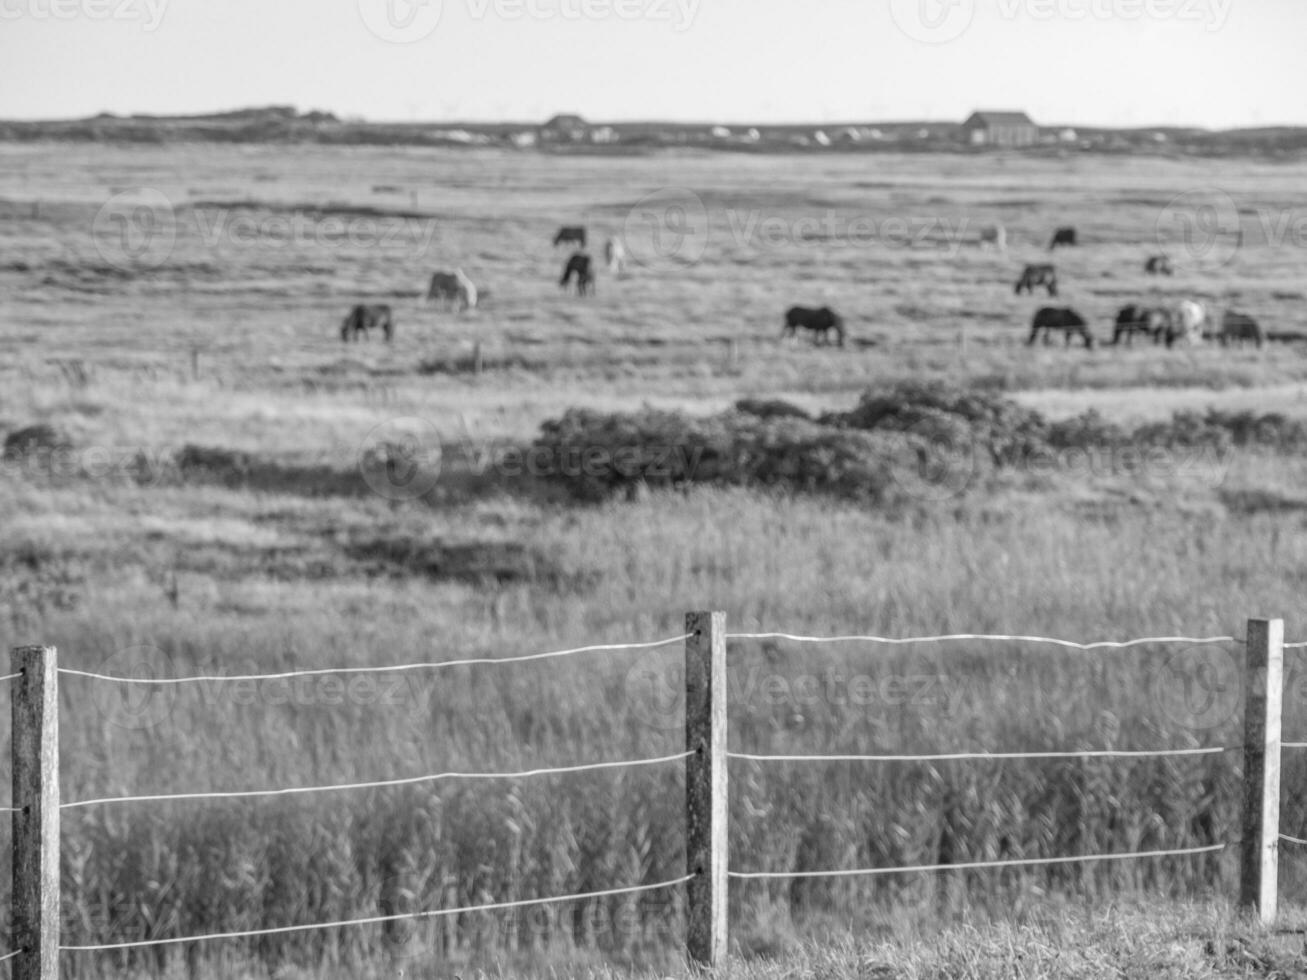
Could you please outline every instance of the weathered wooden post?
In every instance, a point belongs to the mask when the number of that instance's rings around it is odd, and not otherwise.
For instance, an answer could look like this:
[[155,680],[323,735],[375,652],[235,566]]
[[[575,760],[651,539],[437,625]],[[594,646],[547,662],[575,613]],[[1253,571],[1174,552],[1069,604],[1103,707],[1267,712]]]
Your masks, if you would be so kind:
[[60,810],[58,760],[57,652],[54,647],[28,646],[12,650],[12,672],[17,673],[12,694],[12,824],[12,948],[23,951],[13,961],[13,980],[58,980],[60,893]]
[[1241,855],[1240,907],[1256,909],[1263,924],[1272,925],[1277,916],[1282,698],[1283,694],[1283,619],[1250,619],[1247,624],[1244,738],[1244,789]]
[[686,842],[687,874],[694,876],[687,882],[687,951],[691,962],[716,967],[725,961],[728,938],[727,890],[728,830],[726,619],[724,612],[694,612],[686,615],[685,685],[685,727],[687,756],[686,777]]

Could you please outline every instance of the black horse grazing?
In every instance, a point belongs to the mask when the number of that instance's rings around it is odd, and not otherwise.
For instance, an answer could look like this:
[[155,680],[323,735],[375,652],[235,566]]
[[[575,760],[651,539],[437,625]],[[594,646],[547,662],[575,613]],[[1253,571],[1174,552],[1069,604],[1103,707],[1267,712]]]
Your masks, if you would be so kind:
[[1045,286],[1049,295],[1054,296],[1058,295],[1057,279],[1055,267],[1051,264],[1035,264],[1026,266],[1015,287],[1015,292],[1018,296],[1024,291],[1033,294],[1034,287]]
[[594,292],[595,288],[591,259],[588,254],[578,252],[570,256],[564,268],[563,274],[559,281],[559,285],[565,290],[571,280],[575,275],[577,293],[582,296]]
[[815,338],[824,344],[829,343],[829,331],[835,330],[838,346],[844,347],[845,335],[844,322],[840,316],[828,307],[815,308],[796,306],[786,311],[785,322],[781,335],[782,339],[795,336],[799,327],[813,332]]
[[1258,348],[1262,347],[1264,340],[1264,334],[1260,325],[1254,318],[1246,314],[1228,310],[1223,315],[1219,338],[1223,347],[1234,341],[1241,347],[1245,341],[1251,340]]
[[1173,269],[1169,259],[1166,255],[1155,255],[1149,257],[1145,264],[1145,270],[1147,274],[1154,275],[1164,275],[1169,276],[1173,275]]
[[1170,312],[1162,308],[1151,308],[1133,304],[1124,307],[1119,311],[1114,326],[1112,345],[1119,344],[1123,336],[1129,345],[1133,345],[1133,338],[1136,333],[1140,333],[1151,338],[1156,343],[1160,342],[1167,334],[1171,327],[1172,319]]
[[391,341],[394,330],[394,322],[391,307],[387,304],[359,304],[354,306],[341,325],[341,341],[359,340],[359,334],[367,334],[373,327],[380,327],[387,342]]
[[1050,252],[1060,245],[1071,246],[1077,246],[1077,232],[1075,228],[1067,226],[1056,229],[1049,247]]
[[1065,342],[1068,346],[1073,336],[1078,336],[1083,339],[1086,349],[1093,349],[1094,339],[1084,318],[1070,308],[1060,308],[1044,307],[1036,313],[1032,322],[1032,329],[1027,345],[1034,344],[1041,330],[1044,331],[1044,342],[1049,344],[1053,330],[1063,330]]
[[576,244],[581,248],[585,248],[587,244],[587,235],[585,226],[563,226],[558,230],[552,242],[555,247],[561,244],[571,242]]

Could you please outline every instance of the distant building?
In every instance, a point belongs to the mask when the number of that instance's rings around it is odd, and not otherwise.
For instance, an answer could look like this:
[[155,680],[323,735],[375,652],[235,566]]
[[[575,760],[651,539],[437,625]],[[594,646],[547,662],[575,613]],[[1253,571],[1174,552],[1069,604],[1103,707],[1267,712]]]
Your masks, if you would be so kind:
[[1061,130],[1058,135],[1059,141],[1067,143],[1078,142],[1078,134],[1076,130],[1068,127]]
[[823,130],[818,130],[812,135],[815,142],[822,146],[831,146],[831,140]]
[[963,124],[963,131],[968,142],[973,145],[984,146],[1017,147],[1035,145],[1039,139],[1039,129],[1023,111],[976,111]]
[[513,144],[520,148],[525,148],[535,146],[537,141],[537,133],[530,131],[520,131],[511,134],[510,139]]
[[591,143],[600,143],[604,144],[617,142],[618,138],[617,134],[613,127],[609,126],[600,126],[592,129],[589,134]]
[[727,139],[732,136],[730,128],[722,125],[717,125],[712,127],[711,134],[714,138],[721,139]]
[[591,126],[581,117],[573,114],[560,114],[551,118],[540,128],[539,137],[541,142],[582,142],[588,139]]

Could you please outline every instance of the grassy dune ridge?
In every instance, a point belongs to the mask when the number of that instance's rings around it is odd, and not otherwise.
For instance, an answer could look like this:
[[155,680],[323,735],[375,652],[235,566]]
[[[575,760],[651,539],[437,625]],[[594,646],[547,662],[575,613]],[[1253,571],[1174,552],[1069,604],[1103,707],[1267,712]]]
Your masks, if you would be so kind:
[[[863,391],[909,378],[973,382],[1068,416],[1088,407],[1129,425],[1212,404],[1305,416],[1303,348],[1073,351],[1023,345],[1033,300],[1011,295],[1016,266],[1039,257],[1053,223],[1078,223],[1090,245],[1058,255],[1069,295],[1104,334],[1117,304],[1156,292],[1239,304],[1281,330],[1303,329],[1298,251],[1255,238],[1225,266],[1184,265],[1174,281],[1144,281],[1151,224],[1173,194],[1215,184],[1248,206],[1297,207],[1302,168],[1230,161],[715,159],[687,155],[599,161],[374,149],[4,148],[0,233],[0,433],[45,420],[69,432],[75,448],[67,469],[0,467],[0,622],[8,641],[58,644],[63,664],[124,675],[258,672],[493,656],[679,635],[686,609],[724,608],[733,630],[914,635],[960,632],[1032,633],[1086,640],[1168,634],[1241,636],[1248,615],[1284,615],[1291,638],[1303,638],[1303,459],[1241,448],[1218,473],[1023,470],[952,497],[891,512],[804,494],[710,486],[579,506],[474,474],[476,452],[528,440],[570,406],[629,412],[646,405],[708,416],[744,396],[784,396],[815,410],[851,407]],[[682,865],[679,765],[516,781],[449,782],[302,798],[90,807],[65,812],[64,896],[68,942],[114,941],[322,921],[582,891],[679,877]],[[663,650],[286,685],[232,682],[125,695],[82,678],[62,682],[64,798],[329,784],[458,770],[495,771],[679,752],[678,647]],[[732,747],[763,753],[1000,751],[1238,745],[1237,646],[1082,654],[1028,644],[952,643],[905,649],[742,641],[731,645]],[[1196,759],[861,765],[732,764],[733,867],[802,870],[1201,846],[1237,835],[1238,755]],[[1233,854],[1013,872],[738,885],[732,923],[742,953],[788,952],[806,938],[987,916],[1033,922],[1050,897],[1231,895]],[[312,968],[351,974],[434,955],[516,964],[548,949],[572,962],[678,963],[680,896],[652,893],[519,916],[476,915],[396,929],[370,927],[75,961],[88,977],[113,967]],[[613,234],[642,195],[665,186],[695,189],[713,229],[700,263],[650,262],[583,302],[556,293],[552,229],[574,219]],[[774,243],[733,233],[753,212],[790,221],[834,215],[1007,222],[1014,242],[1010,256],[964,247]],[[422,501],[391,500],[359,487],[358,460],[375,427],[411,415],[429,419],[446,441],[441,480]],[[179,206],[177,247],[157,265],[106,262],[90,235],[96,208],[118,187],[160,186]],[[433,220],[396,246],[281,238],[279,220],[377,219],[376,211]],[[778,344],[780,309],[799,301],[836,304],[859,342],[842,351]],[[493,290],[486,308],[464,317],[416,305],[425,274],[460,265]],[[335,331],[348,303],[387,297],[400,313],[396,343],[342,346]],[[253,470],[239,481],[175,467],[185,446],[247,454]],[[1286,755],[1284,830],[1307,836],[1302,759]],[[1285,737],[1305,737],[1304,665],[1293,655]],[[212,239],[214,223],[244,214],[258,234]],[[1283,852],[1285,900],[1299,896],[1298,855]],[[477,340],[490,366],[478,377],[458,368]],[[922,951],[917,975],[951,975]]]

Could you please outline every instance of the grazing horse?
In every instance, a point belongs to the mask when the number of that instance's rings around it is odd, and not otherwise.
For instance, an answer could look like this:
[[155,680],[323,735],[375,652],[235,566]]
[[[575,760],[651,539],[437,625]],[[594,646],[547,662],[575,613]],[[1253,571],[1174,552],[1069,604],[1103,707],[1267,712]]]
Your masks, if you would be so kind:
[[627,256],[623,243],[619,238],[609,238],[605,244],[605,260],[608,271],[615,276],[621,274],[625,267]]
[[461,311],[476,307],[478,300],[478,289],[459,267],[454,273],[438,271],[432,274],[425,301],[442,300],[448,306],[458,301]]
[[1190,300],[1185,300],[1178,305],[1164,334],[1165,343],[1168,348],[1173,347],[1177,340],[1182,340],[1191,345],[1201,343],[1205,326],[1209,324],[1209,312],[1204,304]]
[[558,283],[565,291],[571,279],[575,276],[577,293],[582,296],[594,292],[594,278],[591,268],[591,259],[589,255],[578,251],[570,257],[565,265],[563,274]]
[[1160,308],[1151,308],[1133,304],[1121,308],[1115,321],[1113,337],[1110,344],[1118,345],[1124,335],[1128,344],[1132,345],[1135,333],[1141,333],[1152,338],[1155,344],[1164,336],[1172,321],[1170,311]]
[[380,327],[387,342],[391,341],[394,330],[394,324],[391,307],[387,304],[359,304],[354,306],[341,325],[341,341],[358,340],[360,333],[366,334],[374,327]]
[[1067,226],[1056,229],[1049,247],[1050,252],[1060,245],[1073,246],[1077,246],[1077,232],[1075,228]]
[[845,329],[843,319],[828,307],[814,308],[796,306],[787,310],[781,338],[797,336],[797,329],[801,328],[814,332],[814,337],[824,344],[829,343],[828,332],[833,329],[836,333],[838,346],[844,347]]
[[1149,257],[1145,264],[1145,270],[1147,274],[1154,275],[1164,275],[1169,276],[1173,275],[1173,269],[1169,259],[1166,255],[1155,255]]
[[980,231],[979,243],[982,247],[992,245],[1001,251],[1006,251],[1007,245],[1007,235],[1005,227],[1001,224],[982,227]]
[[563,243],[571,242],[584,249],[587,243],[587,234],[584,226],[563,226],[558,230],[552,242],[555,247]]
[[1058,293],[1056,271],[1052,264],[1035,264],[1026,266],[1015,287],[1015,292],[1018,296],[1024,291],[1033,294],[1033,289],[1041,285],[1047,288],[1048,295],[1055,297]]
[[1033,345],[1041,331],[1044,331],[1044,343],[1049,344],[1053,330],[1063,330],[1065,344],[1069,345],[1073,336],[1082,337],[1086,349],[1094,349],[1094,338],[1084,318],[1070,308],[1058,308],[1046,307],[1039,310],[1035,315],[1032,322],[1032,330],[1026,345]]
[[1242,348],[1244,341],[1253,341],[1258,348],[1262,347],[1264,340],[1264,333],[1258,322],[1250,315],[1228,310],[1223,315],[1219,337],[1222,347],[1234,341]]

